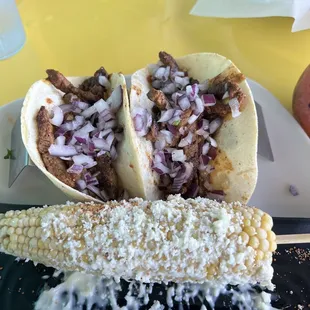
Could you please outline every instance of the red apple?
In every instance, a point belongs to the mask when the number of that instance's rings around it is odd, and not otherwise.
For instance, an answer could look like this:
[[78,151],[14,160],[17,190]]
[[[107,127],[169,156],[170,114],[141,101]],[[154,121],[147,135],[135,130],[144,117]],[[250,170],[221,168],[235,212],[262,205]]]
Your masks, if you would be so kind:
[[293,100],[292,104],[293,114],[296,119],[308,135],[310,138],[310,64],[305,70],[299,79],[295,87],[293,95]]

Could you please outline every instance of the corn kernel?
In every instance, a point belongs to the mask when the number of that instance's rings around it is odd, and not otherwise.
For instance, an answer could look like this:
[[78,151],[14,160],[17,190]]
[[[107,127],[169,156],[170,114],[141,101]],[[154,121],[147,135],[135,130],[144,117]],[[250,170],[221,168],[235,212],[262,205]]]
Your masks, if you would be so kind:
[[256,233],[258,238],[261,239],[266,239],[267,237],[267,232],[263,229],[258,227],[257,229],[256,227]]
[[261,241],[260,239],[259,248],[260,250],[264,252],[268,251],[269,247],[269,243],[268,240],[264,239],[262,239]]
[[275,241],[276,240],[276,236],[274,232],[272,231],[268,231],[267,234],[267,239],[270,241]]
[[255,228],[251,226],[247,226],[245,227],[244,227],[243,231],[250,236],[250,237],[255,235],[256,233]]
[[259,240],[256,236],[252,236],[249,241],[249,246],[253,247],[254,249],[258,248],[260,244]]
[[274,252],[277,248],[277,243],[275,241],[271,241],[269,247],[269,251]]

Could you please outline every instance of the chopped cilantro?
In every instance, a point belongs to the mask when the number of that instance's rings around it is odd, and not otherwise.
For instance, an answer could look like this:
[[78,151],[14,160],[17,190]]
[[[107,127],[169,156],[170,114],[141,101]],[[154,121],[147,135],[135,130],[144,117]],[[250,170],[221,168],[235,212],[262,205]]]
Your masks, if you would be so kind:
[[13,150],[7,149],[7,155],[4,156],[4,159],[15,159],[14,155],[13,154]]

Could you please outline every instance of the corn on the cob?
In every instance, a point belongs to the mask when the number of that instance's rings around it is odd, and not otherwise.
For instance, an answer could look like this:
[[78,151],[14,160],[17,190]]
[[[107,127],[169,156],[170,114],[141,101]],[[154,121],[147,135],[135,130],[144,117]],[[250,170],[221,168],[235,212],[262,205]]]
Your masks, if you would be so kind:
[[169,197],[167,201],[147,202],[137,198],[126,202],[109,202],[102,204],[73,204],[36,208],[20,211],[10,211],[2,215],[0,222],[0,251],[23,258],[27,258],[61,270],[77,271],[109,277],[139,280],[145,282],[187,282],[202,282],[211,281],[216,284],[224,284],[259,283],[270,286],[273,273],[271,265],[272,253],[276,248],[275,234],[271,231],[273,223],[272,218],[261,210],[244,206],[239,203],[221,203],[201,198],[184,200],[178,195]]

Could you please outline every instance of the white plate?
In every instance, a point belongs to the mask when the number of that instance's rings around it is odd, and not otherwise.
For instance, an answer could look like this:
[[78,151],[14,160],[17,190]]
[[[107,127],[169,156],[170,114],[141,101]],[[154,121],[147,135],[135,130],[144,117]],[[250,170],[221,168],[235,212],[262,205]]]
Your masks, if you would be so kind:
[[[250,203],[268,212],[273,216],[296,217],[310,217],[310,191],[308,187],[310,183],[310,144],[309,139],[291,115],[284,109],[280,103],[271,93],[254,81],[248,80],[255,98],[262,108],[271,144],[276,162],[270,162],[264,158],[258,157],[259,174],[257,186]],[[11,148],[10,137],[12,129],[21,109],[22,98],[0,108],[0,202],[5,203],[30,204],[53,204],[65,202],[68,198],[60,191],[37,169],[27,170],[9,190],[8,185],[9,161],[3,159],[7,148]],[[290,184],[295,185],[301,194],[295,197],[291,195],[288,188]]]

